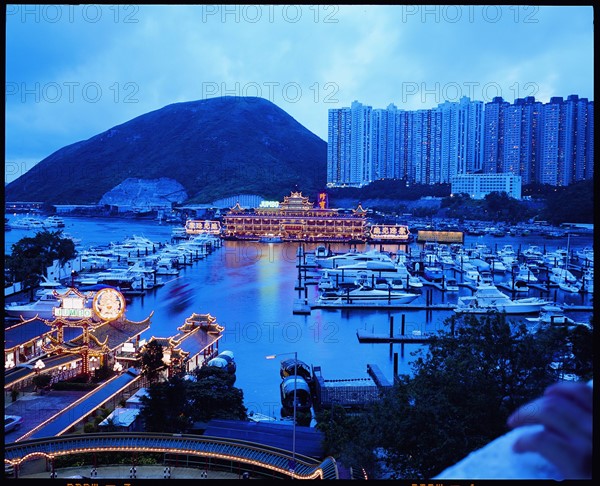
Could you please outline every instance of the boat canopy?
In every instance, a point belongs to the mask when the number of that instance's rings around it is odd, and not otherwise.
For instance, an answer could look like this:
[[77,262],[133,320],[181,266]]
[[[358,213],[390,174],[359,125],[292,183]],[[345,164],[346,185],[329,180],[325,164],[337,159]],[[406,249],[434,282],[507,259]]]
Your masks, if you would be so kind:
[[292,358],[281,361],[281,365],[280,374],[281,378],[285,378],[289,376],[298,375],[304,378],[305,380],[310,381],[311,377],[311,371],[309,366],[305,362]]
[[310,395],[310,388],[308,384],[305,379],[300,376],[289,376],[283,380],[281,385],[284,395],[287,396],[293,395],[294,391],[294,387],[296,387],[296,395],[304,393]]

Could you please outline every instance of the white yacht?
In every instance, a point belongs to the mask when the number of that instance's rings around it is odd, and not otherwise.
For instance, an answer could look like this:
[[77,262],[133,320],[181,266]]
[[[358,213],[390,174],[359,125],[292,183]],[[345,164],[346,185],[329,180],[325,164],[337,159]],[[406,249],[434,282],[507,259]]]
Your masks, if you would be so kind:
[[553,304],[542,307],[542,308],[538,317],[526,318],[527,321],[543,324],[568,325],[581,325],[589,327],[589,324],[577,322],[566,316],[563,308],[558,305]]
[[563,267],[553,267],[548,277],[550,281],[556,284],[567,283],[572,284],[576,284],[578,279],[567,269]]
[[503,293],[495,285],[480,285],[474,295],[470,296],[463,296],[458,298],[458,303],[455,308],[455,312],[460,313],[472,313],[479,314],[486,313],[491,311],[504,312],[508,314],[523,314],[540,312],[542,307],[549,304],[551,302],[535,297],[511,300],[509,296]]
[[43,223],[46,228],[60,228],[65,227],[65,223],[63,219],[55,215],[51,215],[53,216],[48,216],[44,221],[43,219]]
[[515,282],[519,281],[524,282],[528,284],[531,283],[535,283],[539,280],[534,274],[530,268],[527,264],[523,264],[519,266],[517,275],[515,277]]
[[46,227],[41,219],[30,216],[22,216],[11,221],[8,225],[11,229],[15,229],[36,230],[42,231],[46,229]]
[[318,300],[321,302],[326,301],[337,301],[341,303],[346,302],[392,302],[395,304],[408,304],[420,296],[417,294],[400,291],[394,291],[390,288],[385,290],[360,285],[358,286],[337,291],[330,291],[322,292]]
[[10,303],[5,306],[5,314],[10,317],[14,318],[31,319],[37,316],[42,319],[51,320],[54,318],[53,313],[53,309],[59,307],[61,302],[56,296],[53,287],[41,290],[37,292],[38,299],[28,303]]
[[471,269],[467,269],[463,274],[463,281],[468,284],[473,285],[478,285],[481,279],[481,277],[479,271],[475,268]]
[[452,277],[449,277],[444,279],[443,283],[443,287],[446,291],[451,292],[458,292],[459,288],[458,284],[457,279]]
[[325,257],[316,257],[315,262],[320,268],[332,269],[364,262],[377,262],[393,264],[395,263],[389,253],[376,250],[370,250],[366,252],[361,252],[353,251],[342,254]]
[[367,276],[373,275],[379,277],[391,277],[401,276],[404,265],[396,265],[393,261],[364,260],[349,264],[337,266],[326,270],[329,275],[333,278],[337,278],[339,282],[350,283],[360,275],[366,274]]
[[317,285],[319,290],[322,291],[329,290],[333,290],[337,288],[336,279],[329,275],[328,271],[325,271],[321,276]]

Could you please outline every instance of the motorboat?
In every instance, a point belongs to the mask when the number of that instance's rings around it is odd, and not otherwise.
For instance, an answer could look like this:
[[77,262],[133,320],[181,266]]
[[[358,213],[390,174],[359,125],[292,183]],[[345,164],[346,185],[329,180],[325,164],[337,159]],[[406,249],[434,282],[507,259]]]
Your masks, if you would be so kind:
[[55,286],[53,283],[55,282],[46,283],[44,286],[44,282],[39,283],[40,287],[34,292],[34,301],[39,299],[46,298],[46,296],[50,295],[54,296],[54,292],[59,294],[63,294],[67,292],[70,288],[57,281]]
[[312,381],[311,369],[306,363],[298,359],[290,358],[285,360],[281,361],[280,368],[280,375],[282,379],[286,379],[287,377],[296,375],[301,377],[310,385]]
[[312,406],[312,395],[310,387],[306,380],[302,376],[296,375],[290,375],[282,380],[280,387],[280,393],[282,406],[287,409],[295,410],[298,412],[306,412],[310,410]]
[[586,265],[593,265],[594,261],[594,251],[592,247],[585,247],[575,253],[580,262]]
[[408,279],[408,284],[410,288],[416,289],[420,289],[423,287],[423,283],[419,278],[419,277],[412,275],[410,275]]
[[500,291],[495,285],[480,285],[473,296],[459,296],[457,305],[454,309],[456,313],[468,313],[481,314],[494,311],[499,312],[504,312],[508,314],[524,314],[540,312],[541,308],[551,303],[543,299],[536,297],[525,298],[512,300],[509,296]]
[[570,293],[577,293],[581,292],[582,288],[582,282],[578,281],[572,283],[567,281],[559,281],[557,285],[562,291]]
[[515,277],[515,281],[525,282],[527,284],[532,283],[536,283],[539,279],[535,275],[531,269],[527,264],[519,265],[518,273]]
[[41,219],[30,216],[22,216],[24,217],[17,218],[13,220],[9,223],[10,228],[14,229],[37,230],[42,231],[46,229],[46,227]]
[[525,249],[522,253],[525,258],[529,261],[530,260],[540,260],[540,262],[543,258],[543,253],[540,247],[536,245],[529,245],[527,249]]
[[535,322],[545,324],[568,325],[572,325],[576,324],[574,320],[566,316],[564,312],[563,308],[557,305],[552,304],[550,305],[546,305],[541,308],[539,316],[534,318],[525,318],[530,322]]
[[[332,269],[339,268],[343,266],[348,266],[363,262],[377,262],[394,265],[395,263],[389,253],[376,250],[371,250],[364,252],[353,251],[342,254],[329,256],[323,258],[315,257],[315,263],[322,268]],[[378,268],[377,265],[370,265],[374,268]]]
[[235,374],[237,366],[235,361],[233,352],[228,350],[227,350],[220,353],[215,357],[209,360],[207,364],[209,366],[225,369],[229,374]]
[[314,255],[315,259],[324,258],[326,258],[332,256],[332,254],[330,250],[324,245],[319,245],[315,248],[314,252]]
[[53,309],[60,306],[60,301],[56,296],[53,289],[47,289],[40,293],[38,299],[28,303],[21,303],[15,302],[5,305],[5,313],[8,317],[17,318],[21,318],[25,320],[31,319],[37,317],[44,319],[53,319]]
[[326,270],[320,278],[317,285],[318,289],[322,291],[327,290],[335,290],[338,286],[336,282],[336,279],[331,276]]
[[423,275],[425,279],[431,282],[441,282],[444,277],[443,269],[439,266],[425,266],[423,270]]
[[48,216],[44,221],[43,219],[43,223],[46,228],[60,228],[65,227],[65,223],[63,219],[55,215],[51,215],[53,216]]
[[7,433],[13,431],[13,430],[18,428],[22,425],[24,421],[22,416],[16,415],[6,415],[5,413],[5,420],[4,429],[5,433]]
[[480,271],[479,274],[479,284],[477,285],[492,285],[494,284],[493,277],[492,273],[489,271]]
[[480,273],[477,269],[473,268],[473,269],[466,270],[463,274],[463,281],[471,285],[478,285],[481,279]]
[[[10,303],[5,306],[5,314],[9,317],[27,320],[37,317],[41,319],[50,320],[54,319],[54,309],[62,306],[60,297],[70,290],[68,288],[62,293],[63,288],[54,289],[54,288],[39,289],[37,295],[40,297],[29,303]],[[92,303],[92,298],[87,298],[86,307],[91,307]]]
[[562,267],[553,267],[550,272],[548,277],[550,281],[556,284],[564,283],[575,284],[577,283],[577,279],[575,275],[566,268]]
[[312,405],[312,392],[311,388],[312,378],[310,367],[304,362],[296,358],[290,358],[280,362],[280,375],[282,379],[280,386],[281,402],[283,407],[289,409],[293,410],[295,405],[297,411],[309,411]]
[[335,279],[339,282],[349,283],[354,281],[359,276],[364,275],[378,277],[387,277],[391,278],[404,275],[405,266],[402,264],[397,264],[393,262],[377,261],[359,261],[354,263],[346,265],[342,265],[332,268],[326,270],[329,276]]
[[457,279],[452,277],[448,277],[443,280],[443,289],[449,292],[457,292],[459,289]]
[[360,286],[348,286],[344,289],[336,291],[322,292],[319,301],[335,301],[339,300],[343,302],[393,302],[396,304],[408,304],[420,296],[417,294],[401,291],[394,291],[390,288],[386,290],[359,285]]
[[489,263],[490,267],[490,271],[496,273],[504,273],[507,271],[507,267],[503,261],[501,259],[497,258],[492,258]]

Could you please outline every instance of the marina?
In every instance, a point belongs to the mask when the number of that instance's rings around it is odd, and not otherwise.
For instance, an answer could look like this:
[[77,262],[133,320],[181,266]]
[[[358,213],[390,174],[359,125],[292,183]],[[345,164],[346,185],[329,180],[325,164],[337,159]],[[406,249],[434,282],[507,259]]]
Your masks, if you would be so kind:
[[[210,254],[196,258],[195,252],[185,254],[176,274],[161,276],[162,284],[128,297],[127,318],[133,321],[143,321],[152,312],[149,327],[139,337],[171,336],[177,333],[176,329],[192,312],[211,313],[224,328],[220,344],[222,349],[230,349],[236,356],[236,386],[243,390],[245,404],[249,411],[279,420],[285,416],[281,401],[278,370],[265,356],[274,353],[297,352],[299,358],[310,367],[318,366],[329,379],[350,380],[368,378],[366,363],[377,366],[381,374],[391,381],[396,366],[399,373],[411,373],[412,351],[422,348],[431,334],[445,328],[444,320],[453,315],[459,297],[472,295],[478,284],[464,281],[460,266],[444,267],[444,276],[456,279],[458,291],[443,290],[440,282],[429,282],[419,273],[423,243],[374,245],[364,244],[300,244],[296,242],[268,243],[226,240]],[[418,294],[408,305],[389,302],[317,302],[320,292],[318,285],[322,273],[315,264],[316,257],[350,252],[384,251],[396,258],[401,255],[412,278],[420,279],[423,287],[401,291]],[[110,248],[110,243],[124,242],[135,234],[154,242],[157,254],[171,245],[173,231],[178,227],[147,221],[123,221],[119,219],[64,217],[67,232],[81,239],[81,249]],[[577,322],[588,322],[593,313],[591,293],[566,293],[547,279],[542,269],[537,274],[539,282],[529,284],[528,296],[540,297],[559,304],[567,316]],[[503,238],[466,235],[462,250],[472,250],[485,244],[493,251],[510,243],[522,256],[531,244],[537,246],[542,253],[566,246],[566,241],[552,240],[552,245],[537,236]],[[580,236],[571,239],[571,248],[591,258],[583,249],[592,247],[592,237]],[[25,235],[32,234],[27,230],[13,230],[6,233],[5,249]],[[404,332],[389,334],[389,318],[399,320],[405,315]],[[510,317],[534,328],[540,324],[526,319],[536,317],[529,314]],[[511,278],[512,274],[492,275],[496,285]],[[134,249],[131,256],[137,258],[138,250]],[[140,257],[145,256],[145,248],[140,250]]]

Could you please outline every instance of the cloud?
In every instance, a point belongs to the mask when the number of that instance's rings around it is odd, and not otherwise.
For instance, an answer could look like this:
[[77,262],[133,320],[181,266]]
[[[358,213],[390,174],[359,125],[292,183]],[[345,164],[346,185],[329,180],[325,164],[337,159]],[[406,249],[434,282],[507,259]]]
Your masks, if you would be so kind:
[[[593,96],[593,12],[590,7],[486,6],[355,5],[180,5],[176,6],[106,5],[11,6],[7,14],[6,75],[6,158],[41,159],[65,145],[85,139],[142,114],[175,102],[196,100],[220,95],[259,96],[271,100],[323,139],[327,139],[327,109],[348,106],[355,100],[380,109],[392,103],[403,109],[430,108],[449,98],[465,95],[488,101],[498,92],[506,99],[533,94],[544,102],[552,96]],[[59,9],[62,17],[53,22]]]

